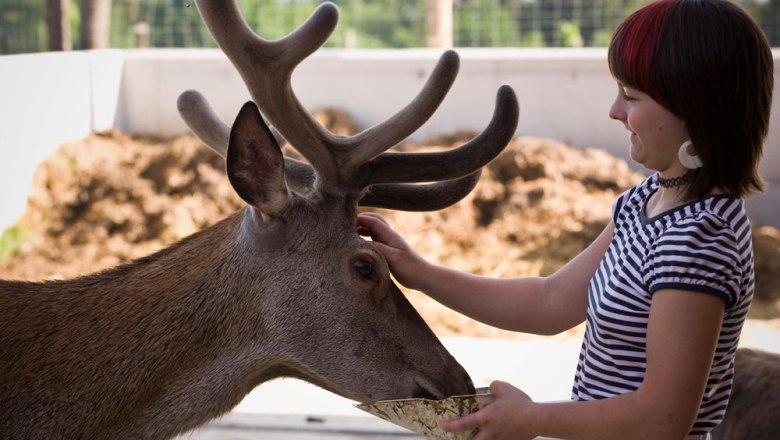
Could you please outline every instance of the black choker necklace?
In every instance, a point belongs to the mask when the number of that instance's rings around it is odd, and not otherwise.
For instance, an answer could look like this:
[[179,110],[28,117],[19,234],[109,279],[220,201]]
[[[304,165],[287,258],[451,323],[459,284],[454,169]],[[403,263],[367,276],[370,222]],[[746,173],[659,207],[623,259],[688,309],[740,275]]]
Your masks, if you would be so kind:
[[695,175],[693,170],[688,170],[684,175],[666,179],[659,176],[658,180],[661,187],[670,188],[679,186],[684,185],[690,182]]

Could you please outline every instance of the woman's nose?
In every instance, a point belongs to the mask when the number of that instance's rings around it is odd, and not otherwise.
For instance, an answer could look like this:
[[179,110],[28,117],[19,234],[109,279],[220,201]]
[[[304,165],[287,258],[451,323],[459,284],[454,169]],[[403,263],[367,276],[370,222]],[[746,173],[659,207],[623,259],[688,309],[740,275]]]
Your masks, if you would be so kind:
[[625,112],[621,105],[620,98],[617,98],[612,104],[609,110],[609,118],[620,121],[625,121]]

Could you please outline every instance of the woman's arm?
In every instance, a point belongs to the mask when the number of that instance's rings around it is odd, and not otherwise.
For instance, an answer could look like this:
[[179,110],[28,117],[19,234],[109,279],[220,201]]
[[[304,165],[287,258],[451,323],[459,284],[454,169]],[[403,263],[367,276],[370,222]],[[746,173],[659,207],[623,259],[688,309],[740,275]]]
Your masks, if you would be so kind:
[[421,291],[448,307],[472,318],[492,326],[514,331],[539,334],[555,334],[573,327],[585,320],[588,282],[598,266],[612,238],[613,226],[611,222],[591,245],[551,276],[499,279],[475,275],[435,265],[427,261],[418,254],[377,214],[363,213],[358,216],[358,229],[361,234],[371,236],[380,252],[386,257],[396,279],[405,286]]
[[646,375],[638,391],[602,400],[583,402],[534,403],[520,391],[504,383],[494,384],[496,401],[481,411],[445,424],[445,430],[456,431],[480,428],[475,440],[494,439],[520,439],[544,436],[566,439],[683,439],[689,431],[697,415],[713,359],[724,311],[724,302],[718,297],[697,292],[674,290],[661,290],[653,296],[648,326]]

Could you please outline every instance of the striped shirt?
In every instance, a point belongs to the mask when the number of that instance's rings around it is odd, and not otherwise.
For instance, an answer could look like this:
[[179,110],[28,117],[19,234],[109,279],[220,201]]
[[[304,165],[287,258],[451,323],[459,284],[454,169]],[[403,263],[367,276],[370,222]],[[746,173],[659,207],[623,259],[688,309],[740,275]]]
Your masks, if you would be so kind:
[[733,195],[712,195],[681,206],[652,218],[645,217],[646,202],[658,188],[658,175],[654,174],[616,199],[613,209],[614,235],[607,251],[589,284],[586,330],[576,371],[572,394],[572,400],[590,400],[606,398],[637,390],[643,381],[646,365],[646,342],[649,314],[653,293],[663,289],[679,289],[715,295],[725,302],[725,311],[715,355],[699,411],[688,439],[708,439],[710,431],[722,421],[730,397],[735,352],[742,327],[753,297],[754,283],[754,267],[750,225],[741,198]]

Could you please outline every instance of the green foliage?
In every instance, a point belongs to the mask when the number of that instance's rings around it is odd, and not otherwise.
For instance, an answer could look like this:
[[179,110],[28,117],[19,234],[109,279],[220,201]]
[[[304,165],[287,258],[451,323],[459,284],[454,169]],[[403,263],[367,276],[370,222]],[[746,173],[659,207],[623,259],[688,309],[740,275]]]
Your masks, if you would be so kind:
[[296,25],[305,21],[317,6],[317,2],[313,0],[283,1],[264,0],[239,0],[239,6],[251,28],[267,39],[279,39],[295,29]]
[[111,46],[125,48],[138,46],[138,31],[146,26],[149,31],[148,40],[151,47],[216,47],[205,27],[192,0],[113,0],[112,6],[110,38]]
[[593,34],[593,36],[589,46],[596,47],[607,47],[611,39],[612,32],[608,30],[599,30]]
[[46,17],[40,15],[45,5],[45,0],[4,0],[0,5],[0,55],[5,54],[47,50],[47,44],[46,23],[42,19]]
[[[613,29],[625,16],[651,0],[459,0],[454,3],[454,42],[456,46],[490,47],[505,46],[606,46]],[[426,0],[332,0],[340,7],[340,24],[326,44],[330,47],[387,48],[422,47],[426,45]],[[112,0],[110,46],[120,48],[137,47],[137,25],[144,22],[149,28],[149,45],[153,47],[216,47],[200,18],[193,0]],[[48,43],[46,24],[47,0],[0,0],[0,54],[46,51]],[[267,38],[274,39],[284,36],[305,20],[322,0],[238,0],[239,5],[251,27]],[[774,47],[780,45],[780,0],[736,0],[761,24]],[[79,48],[80,0],[71,0],[70,14],[73,48]]]
[[565,47],[584,47],[584,41],[579,28],[575,23],[568,21],[564,21],[560,23],[560,32],[562,45]]
[[71,39],[73,48],[77,48],[80,46],[78,44],[81,20],[81,12],[79,8],[79,0],[71,0],[69,13],[70,23]]
[[6,229],[0,236],[0,260],[8,258],[16,255],[26,239],[26,235],[24,230],[21,225],[18,223]]
[[544,47],[545,43],[544,36],[542,32],[538,30],[530,30],[532,31],[524,32],[521,36],[519,45],[522,47]]
[[455,7],[454,18],[454,46],[492,47],[515,46],[520,39],[518,35],[514,18],[508,5],[499,0],[462,0],[459,5]]
[[329,46],[344,47],[346,32],[354,32],[356,47],[365,48],[388,48],[425,47],[425,2],[413,0],[342,0],[334,2],[340,7],[341,18],[337,37],[328,42]]

